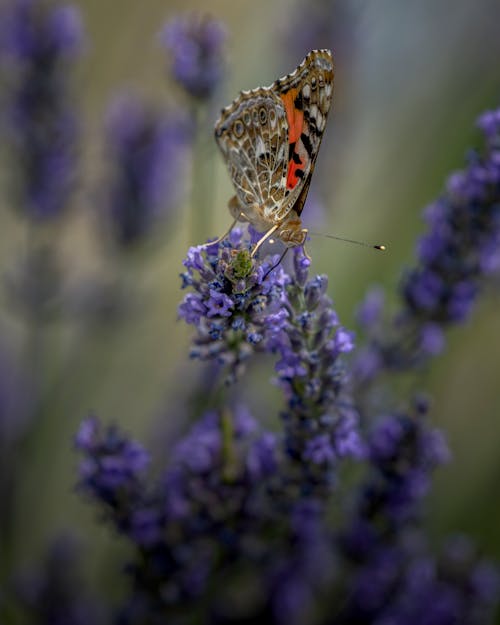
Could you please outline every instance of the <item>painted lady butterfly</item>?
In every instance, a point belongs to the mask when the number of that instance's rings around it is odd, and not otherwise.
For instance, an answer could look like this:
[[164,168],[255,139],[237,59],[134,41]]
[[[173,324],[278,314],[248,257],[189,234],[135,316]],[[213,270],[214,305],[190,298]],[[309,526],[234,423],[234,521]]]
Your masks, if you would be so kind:
[[290,247],[304,244],[307,232],[302,226],[300,216],[304,206],[332,100],[334,72],[332,56],[330,50],[312,50],[293,73],[277,80],[270,86],[242,92],[234,102],[223,110],[215,126],[215,137],[227,164],[236,194],[229,202],[229,210],[236,221],[249,221],[257,230],[266,231],[253,250],[253,256],[262,243],[273,234]]

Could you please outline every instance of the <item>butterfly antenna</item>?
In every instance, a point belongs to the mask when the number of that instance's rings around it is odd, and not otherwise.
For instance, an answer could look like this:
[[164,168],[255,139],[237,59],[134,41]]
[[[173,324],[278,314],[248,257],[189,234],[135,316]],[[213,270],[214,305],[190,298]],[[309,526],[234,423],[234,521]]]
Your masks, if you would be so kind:
[[289,249],[288,246],[280,256],[278,261],[267,271],[262,280],[263,283],[270,273],[280,265],[283,260]]
[[312,232],[309,232],[310,235],[318,236],[322,236],[328,238],[346,242],[374,249],[381,251],[386,251],[386,245],[375,245],[360,241],[342,237],[328,234]]

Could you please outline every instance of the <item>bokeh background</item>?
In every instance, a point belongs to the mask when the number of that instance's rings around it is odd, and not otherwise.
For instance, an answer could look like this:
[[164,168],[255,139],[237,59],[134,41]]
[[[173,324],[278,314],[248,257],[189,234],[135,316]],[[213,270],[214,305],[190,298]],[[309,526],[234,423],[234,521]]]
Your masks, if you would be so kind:
[[[480,141],[473,122],[482,111],[500,104],[500,3],[496,0],[423,0],[403,3],[396,0],[183,1],[81,0],[77,3],[86,30],[82,54],[70,70],[71,101],[79,117],[78,173],[71,198],[61,217],[35,226],[15,205],[11,189],[13,163],[8,144],[2,147],[0,242],[2,285],[0,317],[0,366],[4,372],[2,420],[27,413],[23,406],[36,404],[36,420],[23,426],[15,452],[16,478],[10,502],[13,507],[8,549],[10,562],[22,567],[40,558],[48,541],[64,527],[73,530],[87,545],[87,566],[96,587],[104,582],[123,546],[95,522],[95,515],[74,493],[76,461],[71,442],[80,420],[91,412],[119,424],[162,454],[162,442],[182,429],[185,401],[191,401],[203,368],[188,359],[190,330],[176,317],[181,295],[179,274],[187,247],[223,232],[231,221],[225,204],[232,194],[230,181],[213,140],[212,128],[220,107],[229,104],[240,90],[267,84],[292,70],[311,48],[329,47],[336,61],[334,104],[303,219],[312,230],[388,245],[385,254],[315,236],[308,245],[315,272],[329,275],[330,289],[343,325],[354,329],[354,310],[368,288],[378,282],[394,292],[403,267],[412,261],[415,239],[423,229],[421,210],[440,193],[449,174],[463,165],[466,152]],[[500,322],[498,294],[483,298],[470,323],[452,331],[446,352],[419,380],[434,396],[433,418],[448,434],[454,461],[440,470],[429,506],[428,524],[434,538],[456,531],[471,533],[485,552],[500,558],[500,500],[496,491],[500,473]],[[166,114],[183,137],[164,158],[165,177],[170,172],[157,221],[132,245],[121,245],[111,233],[107,205],[114,153],[109,131],[117,94],[131,94],[158,115]],[[172,79],[168,55],[160,35],[164,24],[187,11],[204,12],[225,25],[224,80],[210,99],[196,105]],[[48,314],[37,320],[23,313],[23,289],[27,285],[25,259],[34,238],[48,250],[59,286]],[[253,377],[261,406],[276,413],[272,390],[264,383],[271,371]],[[43,279],[44,264],[30,265],[31,280]]]

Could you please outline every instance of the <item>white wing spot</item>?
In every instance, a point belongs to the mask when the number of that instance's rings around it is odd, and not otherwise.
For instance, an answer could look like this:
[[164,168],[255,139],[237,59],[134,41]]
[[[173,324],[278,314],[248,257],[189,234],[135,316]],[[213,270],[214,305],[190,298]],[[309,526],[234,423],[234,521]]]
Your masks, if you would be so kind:
[[258,159],[261,155],[266,153],[266,147],[262,137],[258,136],[255,145],[255,155]]

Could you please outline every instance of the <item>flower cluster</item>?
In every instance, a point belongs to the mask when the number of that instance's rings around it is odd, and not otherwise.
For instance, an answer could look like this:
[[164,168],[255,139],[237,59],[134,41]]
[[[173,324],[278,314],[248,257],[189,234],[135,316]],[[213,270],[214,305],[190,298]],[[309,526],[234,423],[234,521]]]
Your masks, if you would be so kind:
[[[499,574],[464,537],[456,537],[435,550],[425,531],[424,507],[435,471],[450,455],[442,433],[433,427],[423,393],[411,397],[395,373],[411,371],[442,351],[447,327],[467,319],[480,293],[500,276],[500,110],[486,113],[478,122],[487,143],[484,152],[471,154],[467,168],[451,177],[444,195],[425,211],[428,228],[418,245],[416,262],[401,279],[397,312],[391,313],[381,290],[370,291],[357,316],[368,340],[356,351],[353,333],[342,327],[328,294],[328,277],[310,275],[310,260],[299,247],[282,256],[265,254],[275,243],[255,246],[261,234],[235,227],[224,239],[189,249],[181,276],[184,296],[177,313],[193,329],[191,356],[208,364],[209,375],[169,399],[169,444],[157,435],[156,454],[125,434],[118,425],[105,426],[94,416],[83,421],[73,443],[80,458],[76,491],[100,512],[98,517],[126,544],[125,567],[117,554],[109,565],[126,572],[128,584],[113,611],[96,609],[80,573],[80,558],[72,541],[60,537],[48,550],[37,549],[38,565],[22,572],[19,559],[27,552],[18,528],[22,513],[34,507],[26,477],[40,462],[34,444],[39,438],[51,441],[48,417],[61,390],[60,363],[71,364],[92,325],[62,328],[47,335],[45,324],[64,308],[66,286],[58,259],[56,235],[75,180],[79,130],[70,92],[71,71],[82,50],[83,36],[78,10],[51,0],[5,0],[0,11],[0,58],[2,74],[2,128],[21,212],[29,232],[7,299],[23,311],[27,326],[15,330],[14,342],[24,354],[25,372],[18,376],[14,361],[0,358],[0,541],[7,545],[1,561],[0,621],[72,624],[114,622],[124,625],[269,623],[279,625],[486,625],[500,599]],[[217,20],[193,16],[172,21],[161,34],[174,78],[184,89],[192,118],[164,115],[130,96],[118,97],[109,109],[105,129],[107,154],[101,215],[119,252],[136,250],[158,223],[168,223],[182,187],[188,140],[193,148],[193,224],[206,237],[212,190],[203,127],[223,77],[225,30]],[[302,47],[310,34],[327,40],[340,22],[348,38],[353,35],[352,13],[328,0],[320,0],[315,8],[298,1],[296,16],[309,15],[293,42]],[[269,377],[281,393],[281,407],[276,411],[259,374],[258,419],[236,400],[240,382],[252,362],[269,366]],[[98,300],[106,307],[124,302],[120,288],[115,299]],[[102,598],[112,596],[117,581],[110,577]],[[216,387],[216,409],[205,399]]]
[[448,461],[449,455],[447,445],[441,432],[428,426],[425,417],[426,407],[422,403],[416,407],[415,414],[398,414],[387,416],[375,424],[368,436],[367,442],[370,470],[368,482],[362,487],[357,505],[356,522],[352,523],[352,528],[367,527],[378,528],[379,534],[390,535],[409,523],[418,519],[420,501],[424,498],[428,491],[432,474],[436,467]]
[[171,69],[173,77],[186,91],[191,96],[198,99],[206,99],[211,97],[219,85],[224,74],[223,49],[226,37],[226,32],[223,26],[219,21],[205,16],[192,15],[176,18],[167,24],[162,32],[161,37],[162,42],[171,57]]
[[382,370],[406,370],[421,364],[442,351],[445,343],[444,331],[450,325],[466,321],[481,290],[500,275],[500,109],[483,115],[477,122],[486,138],[485,154],[471,153],[467,168],[449,177],[445,193],[425,210],[428,231],[418,241],[416,265],[404,273],[400,288],[402,304],[399,311],[391,318],[384,310],[383,296],[379,290],[369,294],[360,310],[359,319],[368,336],[368,345],[363,347],[355,366],[355,374],[361,379],[369,380]]
[[[134,592],[122,614],[122,623],[153,622],[151,614],[163,618],[176,613],[181,604],[196,611],[195,599],[203,597],[208,582],[213,583],[215,579],[236,562],[239,567],[253,563],[256,567],[263,557],[269,566],[273,556],[265,539],[265,532],[283,523],[282,508],[272,494],[277,491],[279,453],[276,435],[260,430],[256,422],[245,409],[239,408],[233,412],[207,413],[174,448],[165,474],[153,488],[146,488],[142,473],[147,460],[143,449],[113,428],[103,431],[95,419],[85,420],[75,442],[84,455],[80,468],[79,488],[106,507],[108,517],[120,532],[128,536],[142,557],[128,568],[134,580]],[[229,608],[223,602],[214,608],[223,612]],[[269,568],[268,575],[274,579],[274,570]],[[264,583],[260,592],[268,592]],[[302,532],[295,528],[294,535]]]
[[141,476],[146,460],[141,448],[114,429],[102,432],[95,419],[84,421],[76,442],[85,455],[80,470],[80,486],[107,510],[109,520],[129,539],[136,555],[127,568],[133,583],[118,621],[127,625],[139,622],[152,625],[166,620],[176,623],[180,613],[186,619],[209,613],[209,623],[236,623],[243,617],[257,622],[307,624],[387,623],[392,624],[429,622],[447,625],[459,614],[466,625],[486,624],[498,597],[498,573],[463,539],[450,542],[439,556],[432,556],[418,524],[420,504],[427,491],[432,471],[449,457],[441,433],[428,426],[420,404],[420,413],[391,415],[374,426],[367,441],[368,464],[353,507],[343,522],[345,529],[339,532],[326,524],[324,500],[299,495],[286,478],[287,453],[280,453],[280,437],[262,430],[244,408],[208,413],[173,447],[165,474],[156,483]]
[[350,352],[354,347],[353,335],[339,324],[338,317],[326,292],[328,284],[327,277],[323,275],[308,279],[308,269],[310,262],[301,249],[294,251],[293,263],[294,269],[293,274],[286,283],[286,297],[283,301],[284,326],[271,338],[269,348],[279,356],[276,366],[276,382],[283,390],[286,402],[286,408],[282,415],[284,421],[287,453],[302,474],[303,487],[313,489],[321,483],[332,481],[332,469],[341,458],[348,456],[356,458],[363,458],[364,448],[358,428],[358,419],[346,387],[346,375],[342,361],[342,355]]
[[156,222],[167,215],[180,198],[187,148],[187,130],[181,120],[171,116],[163,116],[148,108],[137,98],[130,95],[122,95],[112,103],[108,112],[106,130],[108,155],[113,167],[106,185],[107,196],[106,207],[113,236],[119,246],[125,248],[142,240]]
[[77,153],[78,124],[69,93],[67,66],[74,61],[81,49],[83,38],[79,14],[73,6],[51,6],[47,3],[30,0],[9,0],[1,15],[0,52],[3,67],[8,86],[5,117],[3,121],[4,131],[16,165],[15,193],[20,210],[37,220],[57,217],[65,207],[74,183]]
[[260,262],[250,256],[251,242],[244,244],[242,230],[235,228],[223,242],[207,246],[203,249],[196,247],[190,249],[184,263],[187,271],[182,274],[183,286],[192,289],[184,298],[179,307],[179,315],[188,323],[196,326],[196,334],[190,357],[206,360],[214,360],[227,366],[227,381],[234,381],[242,375],[246,360],[257,350],[266,350],[273,338],[284,326],[287,314],[285,308],[285,286],[289,279],[281,267],[276,267],[277,257],[268,258]]
[[452,542],[439,557],[432,556],[419,524],[421,504],[429,489],[431,475],[435,468],[448,460],[449,454],[442,433],[428,426],[423,403],[419,402],[415,414],[396,414],[381,419],[373,428],[368,439],[369,470],[362,484],[352,513],[348,518],[345,531],[340,534],[340,548],[349,565],[351,573],[344,591],[349,598],[339,616],[338,623],[386,623],[390,625],[427,622],[442,625],[455,622],[477,624],[489,622],[498,587],[498,576],[495,570],[478,556],[471,548],[459,551],[451,548]]
[[105,505],[107,512],[116,520],[121,531],[128,531],[131,510],[128,506],[135,506],[145,495],[142,479],[143,474],[149,463],[149,456],[143,447],[134,441],[130,441],[113,425],[104,430],[96,417],[88,417],[81,425],[75,439],[75,447],[85,455],[79,466],[80,479],[77,487],[89,496],[100,501]]
[[390,605],[385,608],[380,622],[390,625],[432,623],[445,625],[449,623],[460,623],[466,625],[483,625],[493,621],[495,603],[499,588],[498,572],[478,554],[469,541],[460,535],[449,539],[437,557],[421,553],[417,555],[406,554],[404,570],[398,591],[393,596]]

